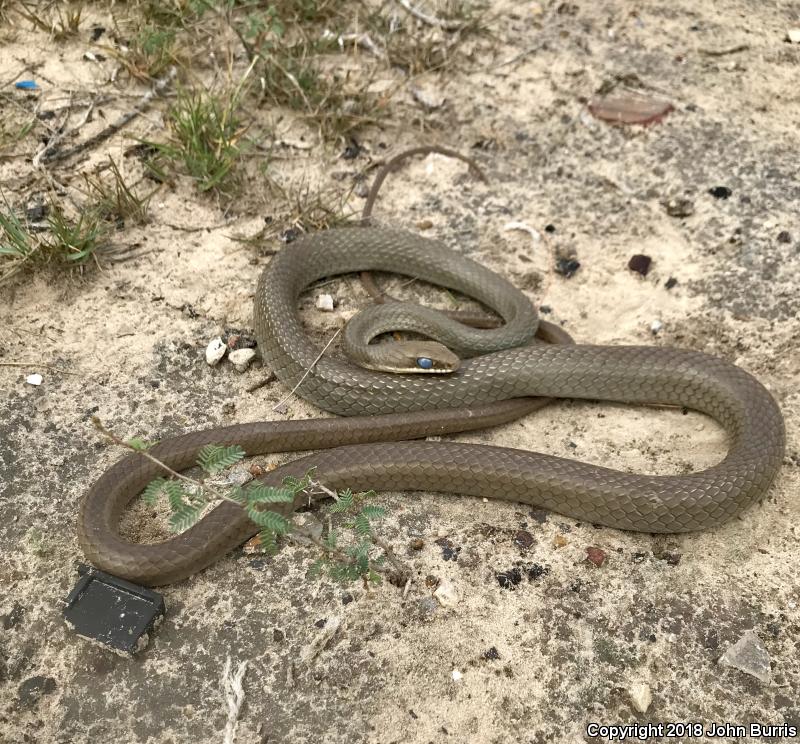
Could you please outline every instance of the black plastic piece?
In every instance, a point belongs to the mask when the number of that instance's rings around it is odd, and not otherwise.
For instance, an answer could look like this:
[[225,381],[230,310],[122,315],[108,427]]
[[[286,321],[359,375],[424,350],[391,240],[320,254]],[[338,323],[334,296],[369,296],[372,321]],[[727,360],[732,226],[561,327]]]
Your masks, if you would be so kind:
[[133,655],[145,647],[149,638],[149,633],[165,614],[165,605],[163,596],[149,589],[98,570],[90,566],[82,565],[77,568],[81,578],[65,601],[64,618],[77,634],[90,640],[98,641],[119,652]]

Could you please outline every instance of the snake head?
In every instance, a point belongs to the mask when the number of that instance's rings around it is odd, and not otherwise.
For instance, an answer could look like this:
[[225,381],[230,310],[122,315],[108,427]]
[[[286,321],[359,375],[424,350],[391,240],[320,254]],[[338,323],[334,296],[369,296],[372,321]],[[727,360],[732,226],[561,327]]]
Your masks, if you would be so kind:
[[446,374],[454,372],[459,367],[460,361],[459,357],[442,344],[431,341],[420,341],[403,341],[381,344],[380,366],[372,367],[381,371],[404,374]]

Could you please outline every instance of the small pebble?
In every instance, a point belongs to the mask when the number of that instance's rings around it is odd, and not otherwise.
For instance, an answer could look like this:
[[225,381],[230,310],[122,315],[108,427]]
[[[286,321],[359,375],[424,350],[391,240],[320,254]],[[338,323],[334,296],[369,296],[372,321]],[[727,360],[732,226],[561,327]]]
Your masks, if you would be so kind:
[[721,665],[735,668],[759,679],[763,683],[768,685],[771,681],[770,657],[760,638],[754,631],[747,631],[737,642],[728,648],[718,662]]
[[514,541],[517,546],[522,549],[527,549],[531,547],[534,543],[534,539],[532,535],[528,532],[524,530],[519,530],[514,537]]
[[500,660],[500,655],[496,647],[493,646],[486,651],[482,653],[482,658],[486,660]]
[[228,358],[238,372],[243,372],[247,370],[256,355],[255,349],[250,348],[242,348],[229,353]]
[[778,242],[787,244],[792,242],[791,234],[787,231],[781,231],[777,237]]
[[568,544],[568,540],[562,535],[560,534],[555,536],[553,540],[553,544],[554,548],[559,549],[566,546]]
[[605,562],[607,558],[607,554],[600,548],[592,546],[586,548],[587,558],[586,560],[597,567],[601,567]]
[[439,108],[444,104],[445,98],[438,90],[431,88],[424,88],[417,86],[412,86],[410,90],[412,97],[426,109],[431,111]]
[[334,309],[334,301],[332,296],[328,294],[319,294],[316,299],[316,305],[317,309],[327,312],[332,312]]
[[416,538],[411,541],[410,545],[411,549],[416,550],[422,550],[424,546],[424,541],[420,538]]
[[691,216],[694,212],[694,203],[689,198],[673,198],[664,203],[664,208],[669,216],[681,218]]
[[648,274],[652,261],[651,257],[643,254],[636,254],[629,259],[628,268],[644,277]]
[[529,581],[534,581],[549,573],[551,569],[547,566],[542,566],[541,564],[533,563],[525,568]]
[[209,366],[216,366],[225,355],[227,347],[220,337],[217,337],[210,342],[207,347],[205,353],[206,361]]
[[663,323],[659,320],[653,320],[650,326],[650,330],[653,335],[657,335],[663,328]]
[[434,224],[432,220],[428,219],[423,219],[416,222],[416,227],[421,230],[427,230],[432,228]]
[[452,607],[458,604],[459,600],[459,595],[454,585],[448,579],[442,579],[439,585],[433,594],[434,598],[444,607]]
[[567,278],[572,277],[577,271],[581,265],[579,261],[573,258],[563,257],[559,257],[556,262],[556,266],[555,268],[556,272]]
[[463,675],[459,670],[455,669],[452,672],[452,679],[457,682],[461,680],[463,676]]
[[669,277],[664,286],[668,290],[669,290],[673,288],[678,284],[678,280],[674,277]]
[[43,380],[42,374],[37,373],[28,375],[25,379],[26,383],[34,386],[38,386],[42,384]]
[[541,234],[536,229],[521,221],[512,221],[503,226],[504,231],[512,231],[512,230],[525,232],[530,235],[533,242],[537,243],[541,241]]
[[800,28],[792,28],[787,30],[786,40],[791,43],[800,44]]
[[634,709],[642,714],[646,713],[652,702],[652,696],[651,691],[648,685],[643,683],[638,683],[630,686],[628,690]]
[[495,574],[496,578],[501,588],[511,590],[515,590],[517,585],[522,581],[522,573],[519,568],[512,568],[511,570]]
[[665,561],[669,565],[673,566],[677,566],[680,562],[682,557],[680,553],[673,551],[665,551],[658,552],[658,554],[654,554],[657,559]]
[[358,142],[353,138],[341,154],[342,159],[348,160],[357,158],[361,152],[362,149]]
[[725,186],[716,186],[709,189],[708,193],[712,195],[715,199],[727,200],[732,194],[732,190]]

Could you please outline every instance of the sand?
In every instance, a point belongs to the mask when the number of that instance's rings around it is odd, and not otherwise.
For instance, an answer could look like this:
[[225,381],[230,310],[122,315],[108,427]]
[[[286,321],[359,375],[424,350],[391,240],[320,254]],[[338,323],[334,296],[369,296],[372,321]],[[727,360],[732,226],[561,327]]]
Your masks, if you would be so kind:
[[[466,62],[415,81],[444,97],[442,108],[425,112],[404,86],[397,105],[420,126],[385,125],[358,136],[364,151],[356,161],[340,160],[341,147],[289,150],[269,167],[276,178],[345,191],[371,161],[421,142],[441,142],[475,156],[490,177],[486,185],[470,177],[464,164],[435,155],[412,162],[387,183],[376,211],[381,221],[433,235],[515,282],[581,343],[683,346],[719,355],[751,372],[772,392],[784,411],[789,442],[784,467],[764,501],[720,529],[680,537],[627,533],[512,504],[436,494],[380,494],[378,501],[391,511],[383,532],[416,573],[408,596],[387,583],[371,590],[305,578],[312,550],[286,546],[272,559],[237,552],[191,579],[163,589],[169,613],[147,649],[130,661],[76,638],[61,620],[59,603],[73,586],[82,557],[73,528],[81,496],[121,452],[100,439],[88,419],[94,413],[121,436],[167,437],[193,428],[237,422],[319,416],[318,409],[293,396],[283,417],[272,410],[288,391],[278,382],[247,392],[268,371],[256,365],[243,374],[204,363],[204,346],[226,328],[250,328],[255,278],[270,260],[233,237],[255,234],[278,207],[257,196],[226,214],[183,177],[153,197],[151,226],[125,229],[118,242],[148,249],[140,258],[80,274],[43,273],[0,289],[0,362],[31,362],[26,367],[0,367],[0,548],[0,617],[0,741],[57,743],[119,740],[152,744],[221,741],[227,713],[219,686],[226,658],[248,663],[236,742],[583,742],[590,724],[716,722],[800,725],[800,589],[799,427],[800,419],[798,152],[800,46],[783,41],[798,12],[788,2],[757,6],[732,0],[704,6],[682,0],[675,3],[570,3],[549,14],[533,3],[496,2],[491,23],[494,39],[474,39]],[[701,414],[585,402],[561,402],[518,423],[456,439],[527,448],[640,473],[678,473],[710,466],[725,454],[725,432]],[[21,30],[0,49],[0,64],[9,73],[33,66],[54,101],[70,91],[91,91],[108,69],[80,59],[86,43],[50,44],[43,33]],[[585,104],[604,82],[631,75],[676,107],[664,120],[649,127],[613,127],[590,116]],[[328,285],[338,304],[334,314],[314,310],[312,293],[303,303],[310,334],[322,341],[367,299],[355,278]],[[716,662],[748,630],[756,631],[771,659],[771,684]],[[118,135],[60,177],[70,181],[109,154],[120,160],[131,140]],[[30,163],[21,158],[0,161],[5,196],[19,199]],[[150,510],[137,504],[125,518],[130,534],[157,535],[165,530]],[[305,651],[323,632],[316,623],[335,617],[341,623],[332,640],[309,662]],[[163,129],[159,104],[128,132],[154,137]],[[445,608],[429,598],[439,580],[451,581],[459,601]],[[571,252],[582,265],[571,279],[555,273],[555,256]],[[693,215],[673,218],[663,204],[675,196],[692,200]],[[646,278],[626,268],[635,253],[654,261]],[[408,294],[447,307],[443,292],[411,287]],[[588,546],[607,555],[600,568],[586,560]],[[129,102],[115,97],[104,113],[109,120]],[[522,581],[509,585],[496,577],[517,567]],[[708,193],[718,185],[732,189],[726,200]],[[45,378],[38,388],[24,381],[34,371]],[[707,54],[740,45],[746,49],[721,56]],[[515,220],[537,231],[505,230]],[[539,46],[509,65],[498,66],[534,45]],[[445,561],[446,539],[459,552]],[[86,135],[105,126],[96,118]],[[274,237],[263,247],[284,249]]]

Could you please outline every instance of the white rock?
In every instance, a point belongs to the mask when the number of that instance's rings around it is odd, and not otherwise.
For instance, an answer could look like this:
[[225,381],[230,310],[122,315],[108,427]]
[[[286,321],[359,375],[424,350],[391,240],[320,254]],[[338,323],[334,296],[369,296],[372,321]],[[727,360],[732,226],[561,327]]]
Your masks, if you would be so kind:
[[787,31],[787,39],[792,43],[800,43],[800,28],[792,28]]
[[459,595],[454,585],[448,579],[442,579],[438,587],[434,592],[433,595],[440,604],[444,607],[452,607],[458,604],[459,600]]
[[754,631],[747,631],[737,642],[728,648],[718,662],[721,665],[735,668],[755,677],[765,684],[770,684],[771,678],[770,657],[760,638]]
[[649,327],[651,331],[654,335],[659,333],[663,328],[663,322],[659,320],[654,320]]
[[459,670],[455,669],[452,672],[452,679],[457,682],[461,680],[463,676],[463,675]]
[[520,231],[527,232],[535,243],[541,242],[541,234],[534,228],[521,221],[512,221],[503,226],[504,231]]
[[245,372],[256,355],[255,349],[250,348],[243,348],[230,352],[228,355],[229,360],[238,372]]
[[644,683],[637,683],[630,686],[628,690],[633,707],[642,714],[646,713],[652,701],[651,691],[648,685]]
[[216,366],[225,355],[227,347],[219,336],[209,343],[206,349],[206,361],[209,366]]
[[28,375],[25,379],[26,383],[31,385],[38,386],[42,384],[43,378],[41,374],[36,373]]
[[334,301],[332,296],[328,294],[319,294],[316,299],[316,305],[317,309],[327,312],[332,312],[334,309]]
[[431,88],[424,88],[417,86],[413,86],[409,89],[414,100],[421,104],[424,109],[433,110],[440,108],[444,104],[445,98],[438,90]]

